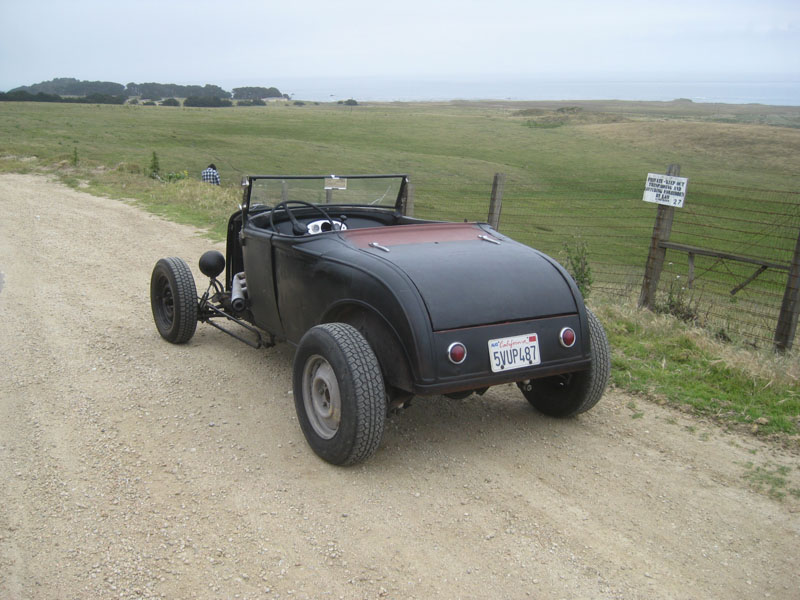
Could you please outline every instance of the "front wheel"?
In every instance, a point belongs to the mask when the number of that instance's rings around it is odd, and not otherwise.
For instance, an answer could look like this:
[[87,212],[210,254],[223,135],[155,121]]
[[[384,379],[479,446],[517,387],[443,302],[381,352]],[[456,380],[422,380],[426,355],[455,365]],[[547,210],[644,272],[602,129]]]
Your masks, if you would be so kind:
[[367,341],[357,329],[345,323],[328,323],[311,328],[301,339],[295,356],[293,368],[293,392],[298,419],[307,441],[316,454],[329,463],[340,465],[354,464],[367,459],[376,451],[382,438],[387,407],[384,384],[378,360]]
[[610,350],[605,331],[596,316],[586,309],[589,329],[591,356],[591,365],[588,370],[521,382],[517,384],[525,397],[535,409],[547,415],[558,417],[570,417],[589,410],[599,401],[605,390],[610,376]]
[[197,295],[194,278],[186,262],[177,257],[161,258],[156,264],[152,273],[150,290],[152,312],[157,329],[162,337],[171,343],[180,344],[187,342],[195,333],[198,318]]

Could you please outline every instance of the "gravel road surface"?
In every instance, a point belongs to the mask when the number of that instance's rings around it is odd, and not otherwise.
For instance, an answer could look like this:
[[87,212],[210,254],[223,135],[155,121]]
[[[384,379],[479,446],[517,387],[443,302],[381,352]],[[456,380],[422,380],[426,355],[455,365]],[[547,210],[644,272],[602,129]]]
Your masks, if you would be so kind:
[[800,501],[789,493],[783,500],[768,497],[770,474],[799,489],[797,456],[744,434],[730,433],[676,411],[611,391],[592,412],[567,421],[537,415],[512,385],[491,389],[485,396],[456,401],[441,397],[416,400],[412,407],[389,419],[383,443],[373,460],[353,468],[331,467],[309,451],[297,423],[291,395],[291,346],[256,351],[205,325],[186,346],[169,345],[158,336],[149,309],[149,277],[157,258],[176,255],[188,260],[201,287],[196,258],[213,245],[192,228],[161,220],[125,203],[74,191],[40,175],[0,175],[0,350],[5,362],[0,385],[0,597],[5,599],[216,598],[362,598],[723,599],[800,597]]

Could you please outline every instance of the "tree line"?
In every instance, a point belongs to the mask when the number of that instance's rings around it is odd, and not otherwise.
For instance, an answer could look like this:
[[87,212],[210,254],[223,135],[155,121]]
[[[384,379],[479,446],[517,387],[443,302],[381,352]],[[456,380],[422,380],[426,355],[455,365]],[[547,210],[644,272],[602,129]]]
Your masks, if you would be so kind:
[[[266,98],[289,98],[274,87],[242,87],[227,91],[216,85],[208,84],[202,86],[194,85],[165,84],[152,82],[142,83],[131,82],[126,85],[113,82],[95,81],[80,81],[74,78],[56,78],[48,81],[15,88],[4,94],[0,92],[0,99],[24,101],[82,101],[67,99],[63,97],[84,98],[86,102],[101,103],[123,103],[127,98],[136,97],[146,100],[158,100],[177,97],[197,99],[210,99],[227,100],[232,98],[236,100],[262,100]],[[89,101],[89,97],[122,99],[122,101],[107,102]],[[52,99],[58,96],[62,99]]]
[[0,101],[33,102],[56,102],[79,103],[104,104],[124,104],[128,98],[124,96],[116,96],[105,94],[95,93],[84,96],[79,96],[63,97],[57,94],[50,94],[42,92],[34,93],[16,90],[6,93],[0,92]]

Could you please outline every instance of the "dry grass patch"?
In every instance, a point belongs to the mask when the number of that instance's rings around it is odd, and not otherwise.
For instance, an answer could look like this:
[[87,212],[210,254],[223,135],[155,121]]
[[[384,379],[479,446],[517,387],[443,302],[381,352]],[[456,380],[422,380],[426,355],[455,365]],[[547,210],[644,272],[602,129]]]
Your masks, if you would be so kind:
[[797,175],[797,158],[800,154],[800,130],[767,126],[673,121],[656,122],[632,122],[609,125],[586,125],[583,129],[588,135],[649,152],[659,151],[682,156],[684,162],[717,163],[726,163],[733,166],[740,165],[751,168],[753,164],[760,164],[770,172],[781,172],[789,176]]

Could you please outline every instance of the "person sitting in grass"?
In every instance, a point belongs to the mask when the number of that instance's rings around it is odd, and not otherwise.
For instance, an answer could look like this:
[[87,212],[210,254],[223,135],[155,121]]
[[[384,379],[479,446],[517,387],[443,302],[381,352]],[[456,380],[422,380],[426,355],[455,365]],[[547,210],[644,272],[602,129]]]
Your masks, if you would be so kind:
[[201,172],[201,178],[203,182],[207,182],[216,185],[220,185],[220,178],[217,170],[215,165],[212,162],[206,169]]

